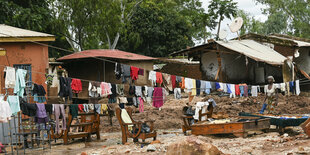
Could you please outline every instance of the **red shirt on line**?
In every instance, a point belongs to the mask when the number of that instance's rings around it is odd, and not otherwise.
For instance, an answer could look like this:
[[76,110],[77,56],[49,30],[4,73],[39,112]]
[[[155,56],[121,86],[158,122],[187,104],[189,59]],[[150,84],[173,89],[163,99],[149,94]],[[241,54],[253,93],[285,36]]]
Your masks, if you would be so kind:
[[80,79],[72,79],[71,86],[73,93],[80,93],[82,90],[82,84]]
[[162,73],[160,72],[156,72],[156,84],[157,82],[160,86],[163,82],[163,80]]
[[138,78],[138,76],[139,68],[131,66],[130,69],[131,70],[130,75],[132,79],[133,80],[137,80]]

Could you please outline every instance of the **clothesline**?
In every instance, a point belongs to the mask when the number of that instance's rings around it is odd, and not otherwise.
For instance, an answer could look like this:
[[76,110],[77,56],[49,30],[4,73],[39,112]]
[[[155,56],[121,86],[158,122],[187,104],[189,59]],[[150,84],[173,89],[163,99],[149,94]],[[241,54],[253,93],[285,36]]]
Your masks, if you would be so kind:
[[[208,81],[201,81],[201,82],[198,86],[195,82],[199,80],[188,78],[181,77],[183,78],[182,81],[180,76],[179,79],[180,80],[174,79],[178,81],[179,82],[174,83],[177,84],[175,86],[171,86],[170,89],[171,91],[175,88],[181,89],[179,88],[180,86],[182,90],[184,87],[183,82],[185,82],[185,89],[188,90],[190,90],[186,92],[190,92],[193,91],[192,96],[197,96],[196,91],[200,91],[203,90],[208,94],[210,93],[211,87],[214,91],[214,87],[212,88],[211,83]],[[235,88],[230,88],[235,86],[234,84],[230,84],[214,82],[216,83],[214,84],[219,86],[215,86],[215,90],[221,89],[223,91],[227,93],[234,94],[235,92]],[[260,88],[264,86],[257,85],[253,85],[239,84],[241,85],[236,85],[242,87],[241,94],[240,96],[243,96],[243,92],[245,91],[246,96],[248,96],[248,90],[249,90],[254,87],[254,94],[256,94],[252,96],[257,96],[257,93],[262,91],[259,91],[255,90],[259,87]],[[163,79],[165,79],[167,84],[170,84],[167,82],[173,83],[172,81],[167,81],[172,79],[167,79],[161,74],[160,73],[161,83],[163,82]],[[209,82],[208,87],[206,86],[203,88],[201,88],[203,82]],[[157,82],[157,74],[152,80]],[[91,80],[79,79],[79,80],[83,81],[82,80],[90,82],[89,81]],[[163,98],[165,96],[156,96],[159,98]],[[278,86],[277,85],[278,88],[283,87],[279,85],[281,84],[277,84]],[[169,88],[169,85],[165,85],[163,86]],[[247,88],[242,89],[244,88],[241,86],[247,86]],[[178,83],[182,83],[182,87],[181,85],[178,85]],[[237,96],[239,96],[239,94],[240,93],[236,93]],[[181,93],[179,92],[174,92],[179,94]],[[71,78],[73,79],[77,79],[79,78]],[[204,83],[205,86],[208,83]],[[239,92],[239,87],[238,89],[236,88]],[[100,83],[99,81],[95,81],[95,82],[99,82]],[[17,69],[16,73],[18,71]],[[110,83],[109,83],[110,85],[112,84]],[[156,98],[155,95],[154,98]],[[109,95],[111,94],[106,94]],[[95,96],[90,96],[93,97]]]
[[[30,41],[28,40],[26,41],[30,42],[44,46],[45,46],[56,49],[68,52],[75,53],[75,51],[69,50],[54,46],[38,42],[34,41]],[[114,61],[106,59],[93,56],[78,52],[76,53],[84,56],[92,57],[92,58],[104,61],[110,62],[115,64],[119,63],[120,65],[121,63]],[[27,40],[25,39],[20,37],[8,35],[9,34],[1,33],[0,31],[0,34],[5,35],[11,37],[17,38],[23,40]],[[153,71],[155,70],[150,70],[143,68],[145,70],[151,72],[149,71]],[[87,80],[83,79],[85,81],[93,82],[91,80]],[[231,64],[235,61],[236,61],[236,59],[232,61]],[[195,79],[198,80],[202,80],[200,79]],[[163,74],[167,74],[169,73],[165,73]],[[45,74],[47,73],[42,73]],[[169,75],[171,75],[170,73]]]
[[[68,78],[74,79],[78,79],[82,81],[89,82],[104,82],[102,81],[98,81],[83,79],[79,78],[71,77],[68,76]],[[307,83],[308,81],[310,82],[310,80],[308,80],[305,78],[307,80],[303,80],[301,81],[300,79],[301,84],[300,82],[300,85],[305,85],[310,84],[310,83]],[[46,75],[48,73],[33,71],[30,72],[35,73]],[[258,86],[262,88],[266,85],[248,85],[249,87],[252,86]],[[201,90],[205,90],[208,88],[194,88],[198,90],[198,89]],[[6,67],[10,67],[12,66],[1,65],[0,66]],[[129,85],[131,84],[123,83],[123,85]],[[146,86],[144,85],[134,85],[137,86]],[[205,81],[207,80],[203,80],[201,81]],[[112,83],[110,84],[114,84],[116,83]],[[192,79],[194,78],[189,78]],[[226,82],[225,84],[227,84]],[[231,84],[230,82],[229,84]]]
[[[101,99],[106,97],[72,97],[72,99]],[[62,98],[58,96],[27,96],[29,97],[33,97],[31,98],[36,97],[41,97],[56,98]],[[161,98],[159,96],[157,97],[151,97],[154,98]],[[127,97],[125,96],[119,96],[122,97]],[[165,97],[163,96],[165,95],[161,96],[161,97]],[[131,94],[130,96],[132,96]],[[25,97],[27,97],[26,95]]]
[[[97,59],[104,61],[106,61],[116,64],[122,64],[115,61],[108,60],[103,58],[100,58],[88,55],[78,52],[78,54],[91,57]],[[38,44],[50,47],[49,45],[44,44],[40,43]],[[83,79],[79,79],[84,81],[89,81],[90,83],[90,80]],[[150,70],[144,69],[147,71],[151,72]],[[163,73],[170,76],[172,75],[169,74]],[[263,86],[260,85],[255,85],[261,87]],[[160,72],[158,73],[161,73],[161,76],[164,74]],[[57,47],[51,47],[52,48],[59,48]],[[158,72],[151,70],[156,73]],[[197,88],[194,89],[199,90],[200,88],[197,89]],[[36,42],[34,41],[34,43],[38,43]],[[227,84],[225,83],[224,83],[225,85]],[[3,34],[6,35],[8,34]],[[65,50],[68,51],[70,50]],[[46,73],[41,73],[44,74]],[[157,74],[156,77],[157,79]],[[188,78],[191,79],[193,78]],[[195,80],[197,79],[192,79]],[[304,84],[306,83],[301,83]],[[124,65],[123,63],[122,65]],[[131,67],[133,67],[132,65]],[[80,78],[76,78],[78,79]],[[202,79],[201,81],[203,81]]]

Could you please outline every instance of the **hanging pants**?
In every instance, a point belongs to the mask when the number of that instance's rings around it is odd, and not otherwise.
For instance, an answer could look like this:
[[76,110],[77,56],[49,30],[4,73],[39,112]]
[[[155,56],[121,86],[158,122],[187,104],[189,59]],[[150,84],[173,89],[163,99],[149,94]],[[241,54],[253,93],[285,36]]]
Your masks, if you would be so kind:
[[143,100],[140,96],[139,99],[139,103],[140,101],[139,107],[139,111],[140,113],[145,111],[144,110]]
[[56,133],[60,133],[58,132],[59,130],[59,118],[61,114],[62,116],[62,130],[66,130],[66,118],[64,106],[63,104],[54,104],[54,110],[56,121],[56,130],[55,128]]

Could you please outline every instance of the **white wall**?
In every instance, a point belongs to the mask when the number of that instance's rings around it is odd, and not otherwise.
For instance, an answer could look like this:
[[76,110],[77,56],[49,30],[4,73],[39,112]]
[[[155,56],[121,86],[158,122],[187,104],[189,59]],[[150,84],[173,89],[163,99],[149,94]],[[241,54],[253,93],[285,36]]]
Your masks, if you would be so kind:
[[210,52],[202,54],[201,61],[201,66],[203,77],[206,76],[206,79],[209,80],[214,80],[215,77],[218,69],[218,64],[217,57],[216,53],[212,52]]
[[[282,82],[282,68],[279,66],[272,66],[261,62],[257,62],[249,58],[248,59],[248,67],[247,69],[245,56],[237,54],[224,54],[221,56],[222,60],[222,65],[223,77],[224,75],[223,81],[234,83],[246,82],[253,83],[265,83],[266,77],[270,75],[274,76],[277,82]],[[218,65],[217,56],[215,52],[208,52],[201,55],[201,68],[204,79],[214,81],[218,69]],[[260,73],[253,73],[260,67]]]
[[[245,58],[244,56],[240,56],[237,54],[224,54],[221,56],[222,60],[222,69],[225,81],[240,81],[240,79],[246,79],[246,69]],[[203,72],[204,76],[207,80],[214,80],[218,70],[218,65],[217,56],[215,52],[209,52],[202,54],[201,61],[201,68]]]

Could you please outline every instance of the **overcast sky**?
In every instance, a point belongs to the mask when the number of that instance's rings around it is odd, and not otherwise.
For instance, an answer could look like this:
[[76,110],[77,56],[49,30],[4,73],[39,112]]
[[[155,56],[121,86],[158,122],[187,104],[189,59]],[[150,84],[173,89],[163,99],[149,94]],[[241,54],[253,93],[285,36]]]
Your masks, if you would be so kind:
[[[238,8],[241,9],[250,14],[256,19],[262,21],[263,21],[267,20],[267,16],[263,14],[262,13],[262,9],[267,7],[259,3],[257,5],[256,2],[253,0],[232,0],[238,3]],[[231,39],[232,38],[237,37],[237,34],[234,34],[230,33],[229,29],[227,25],[231,23],[231,20],[225,18],[221,25],[221,29],[225,29],[229,31],[227,39]],[[203,7],[206,11],[208,10],[208,6],[211,0],[199,0],[203,3]],[[217,29],[215,30],[213,30],[212,33],[215,34],[217,33]],[[199,41],[198,44],[200,44]]]

